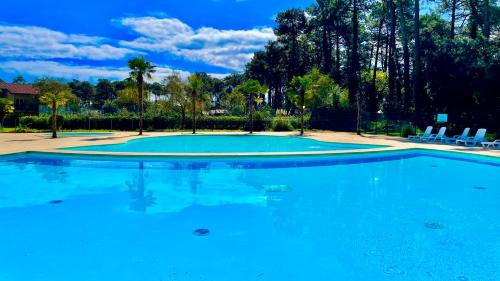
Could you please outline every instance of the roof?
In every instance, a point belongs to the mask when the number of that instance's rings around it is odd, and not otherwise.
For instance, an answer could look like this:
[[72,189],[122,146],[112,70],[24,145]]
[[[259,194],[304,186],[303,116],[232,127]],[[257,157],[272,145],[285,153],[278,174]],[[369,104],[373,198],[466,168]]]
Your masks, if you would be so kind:
[[5,89],[12,94],[17,94],[34,95],[38,95],[39,93],[38,89],[32,85],[30,84],[17,84],[0,82],[0,89],[3,90]]

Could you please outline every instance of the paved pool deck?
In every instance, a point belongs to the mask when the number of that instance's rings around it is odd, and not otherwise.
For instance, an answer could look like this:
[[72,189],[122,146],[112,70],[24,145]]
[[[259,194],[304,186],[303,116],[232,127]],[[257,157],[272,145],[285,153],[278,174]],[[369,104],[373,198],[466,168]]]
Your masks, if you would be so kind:
[[[140,156],[142,155],[153,156],[232,156],[282,155],[314,155],[356,153],[412,149],[416,148],[458,152],[490,156],[500,157],[500,150],[484,149],[480,147],[468,147],[452,145],[420,143],[410,142],[404,138],[379,135],[365,135],[359,136],[354,133],[342,132],[320,131],[315,131],[311,132],[306,132],[305,137],[323,141],[343,143],[382,145],[388,146],[368,149],[325,151],[301,152],[295,152],[291,153],[285,152],[251,153],[136,153],[114,152],[75,151],[67,150],[57,150],[60,148],[80,146],[111,144],[122,143],[132,139],[163,136],[182,135],[190,135],[190,133],[184,132],[166,133],[168,132],[147,132],[142,136],[138,136],[137,132],[115,132],[111,135],[97,136],[86,136],[68,137],[53,139],[40,133],[0,133],[0,155],[27,152],[54,152],[68,154],[73,153],[91,155],[119,155]],[[291,136],[298,136],[298,132],[259,132],[254,135]],[[196,134],[249,134],[246,132],[208,132],[204,131]]]

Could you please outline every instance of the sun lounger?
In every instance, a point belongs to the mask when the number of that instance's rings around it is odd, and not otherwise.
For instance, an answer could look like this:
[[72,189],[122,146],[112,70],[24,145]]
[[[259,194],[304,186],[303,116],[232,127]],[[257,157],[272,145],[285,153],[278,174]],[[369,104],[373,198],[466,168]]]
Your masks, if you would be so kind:
[[481,145],[484,147],[482,148],[488,149],[486,148],[500,149],[500,140],[496,140],[492,142],[481,142]]
[[432,126],[428,126],[425,131],[424,133],[416,135],[408,136],[408,139],[414,141],[419,141],[424,137],[430,137],[433,128]]
[[470,137],[464,140],[458,140],[457,139],[456,144],[463,144],[466,146],[474,146],[479,145],[483,142],[484,142],[488,141],[485,139],[486,129],[482,128],[484,129],[478,129],[475,136],[474,137]]
[[464,129],[462,134],[460,135],[456,135],[452,137],[448,138],[449,137],[445,137],[443,141],[447,143],[456,143],[457,140],[466,140],[468,137],[469,131],[470,133],[470,127],[469,129],[468,127]]
[[420,140],[423,142],[434,142],[438,140],[438,139],[441,140],[445,137],[445,133],[447,128],[445,127],[441,127],[438,132],[437,134],[431,134],[430,136],[426,137],[422,137]]

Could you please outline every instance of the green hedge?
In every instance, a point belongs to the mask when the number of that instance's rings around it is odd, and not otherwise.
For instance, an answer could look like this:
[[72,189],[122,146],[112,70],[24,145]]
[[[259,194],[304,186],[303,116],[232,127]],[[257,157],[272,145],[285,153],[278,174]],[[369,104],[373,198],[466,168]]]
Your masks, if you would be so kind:
[[[125,130],[129,131],[138,129],[139,117],[134,115],[129,116],[105,115],[90,117],[75,115],[65,115],[60,124],[64,130],[76,130],[80,129],[87,130]],[[197,129],[228,130],[247,130],[250,126],[247,116],[201,116],[197,118]],[[145,117],[144,122],[144,130],[150,130],[181,129],[181,122],[180,118],[158,116],[160,117]],[[25,127],[34,129],[45,130],[50,129],[50,117],[45,115],[38,116],[25,116],[20,118],[20,124]],[[272,128],[273,118],[264,118],[254,120],[253,128],[257,131],[268,130]],[[299,118],[290,117],[290,123],[293,127],[300,126]],[[185,120],[185,129],[191,129],[191,118]]]

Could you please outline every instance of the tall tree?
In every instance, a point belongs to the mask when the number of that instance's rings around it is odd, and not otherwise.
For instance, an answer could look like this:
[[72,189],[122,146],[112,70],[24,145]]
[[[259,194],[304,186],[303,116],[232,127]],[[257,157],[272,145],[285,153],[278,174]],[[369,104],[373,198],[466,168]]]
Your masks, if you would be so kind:
[[144,57],[138,57],[132,59],[128,61],[128,66],[131,70],[130,74],[130,78],[136,82],[137,89],[139,97],[139,135],[143,134],[144,105],[143,95],[144,85],[144,79],[151,79],[156,67],[152,64],[144,59]]
[[381,12],[379,16],[380,17],[376,40],[376,45],[373,72],[371,84],[370,91],[368,98],[369,111],[372,116],[379,110],[378,99],[376,80],[378,67],[378,63],[381,44],[382,35],[382,31],[385,20],[385,1],[381,1]]
[[104,79],[99,79],[98,82],[95,87],[95,93],[93,97],[92,98],[92,106],[96,109],[101,109],[103,105],[106,100],[112,100],[116,99],[117,91],[117,90],[114,86],[114,85],[110,80]]
[[170,101],[174,106],[179,108],[181,116],[181,129],[185,128],[186,115],[186,111],[189,104],[189,100],[190,98],[187,92],[187,87],[180,77],[178,73],[173,73],[165,78],[163,82],[164,87],[165,91],[168,96]]
[[356,131],[359,135],[361,132],[361,105],[359,87],[359,72],[360,68],[359,63],[359,56],[358,52],[359,36],[358,9],[358,0],[352,0],[352,19],[351,17],[352,24],[352,46],[350,51],[349,70],[348,80],[349,94],[350,100],[355,102],[357,114],[356,113],[357,127]]
[[415,101],[415,117],[419,114],[418,110],[420,110],[422,105],[421,88],[421,84],[420,63],[421,65],[420,56],[421,56],[420,51],[420,5],[419,0],[415,0],[414,7],[414,38],[415,36],[414,43],[414,48],[413,71],[413,94]]
[[399,8],[400,30],[401,44],[403,48],[403,85],[404,91],[403,108],[403,112],[408,113],[412,104],[411,86],[410,75],[410,55],[408,34],[407,27],[407,18],[406,16],[407,4],[406,0],[399,0],[398,6]]
[[287,79],[290,80],[295,76],[304,74],[305,70],[305,64],[304,66],[301,38],[306,30],[307,24],[307,19],[303,10],[299,9],[290,9],[278,14],[276,18],[277,26],[275,30],[278,40],[284,47],[286,61]]
[[82,105],[89,107],[93,98],[95,94],[95,91],[93,86],[87,81],[80,81],[75,79],[68,83],[68,84],[71,89],[73,94],[77,97],[78,97]]

